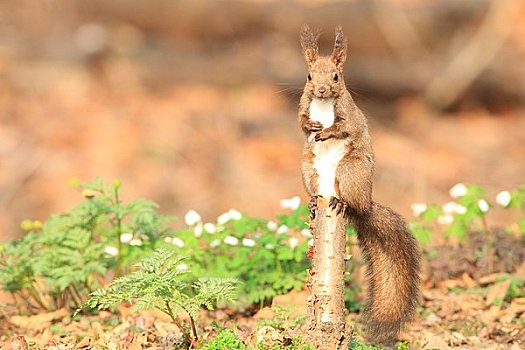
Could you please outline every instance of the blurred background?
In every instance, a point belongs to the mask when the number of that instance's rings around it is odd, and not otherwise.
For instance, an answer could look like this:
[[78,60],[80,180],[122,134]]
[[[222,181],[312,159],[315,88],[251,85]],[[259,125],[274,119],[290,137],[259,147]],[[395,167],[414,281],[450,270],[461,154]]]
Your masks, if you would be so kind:
[[341,24],[347,36],[349,53],[345,79],[359,106],[368,114],[377,160],[375,198],[411,218],[411,202],[442,202],[448,195],[448,189],[457,182],[477,182],[486,187],[491,195],[525,182],[525,5],[522,0],[475,0],[308,1],[234,0],[213,1],[135,0],[13,0],[0,2],[0,239],[20,235],[19,223],[23,218],[42,219],[81,200],[78,193],[68,185],[71,178],[89,181],[100,175],[107,180],[122,179],[125,198],[147,197],[160,203],[162,213],[182,216],[188,209],[196,209],[208,222],[231,207],[253,215],[272,217],[279,209],[279,200],[299,194],[305,199],[299,168],[303,138],[296,121],[297,104],[307,72],[298,44],[298,32],[303,22],[322,30],[321,51],[327,55],[332,51],[334,26]]

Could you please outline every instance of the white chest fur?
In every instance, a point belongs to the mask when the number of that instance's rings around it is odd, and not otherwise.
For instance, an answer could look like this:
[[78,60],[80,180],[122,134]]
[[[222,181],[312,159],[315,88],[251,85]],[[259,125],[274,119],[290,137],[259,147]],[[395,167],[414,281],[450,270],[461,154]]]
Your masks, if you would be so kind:
[[[315,170],[318,176],[318,194],[328,199],[332,196],[336,196],[335,185],[335,179],[337,167],[342,158],[344,157],[346,149],[346,141],[338,139],[329,139],[325,141],[316,142],[312,139],[316,136],[312,134],[309,139],[312,145],[312,151],[314,155],[313,164]],[[321,100],[314,98],[310,105],[310,119],[321,123],[325,129],[334,124],[334,103],[333,99]]]
[[310,112],[310,118],[311,120],[320,122],[324,128],[330,127],[334,122],[334,99],[329,99],[321,100],[317,98],[313,98],[309,108]]

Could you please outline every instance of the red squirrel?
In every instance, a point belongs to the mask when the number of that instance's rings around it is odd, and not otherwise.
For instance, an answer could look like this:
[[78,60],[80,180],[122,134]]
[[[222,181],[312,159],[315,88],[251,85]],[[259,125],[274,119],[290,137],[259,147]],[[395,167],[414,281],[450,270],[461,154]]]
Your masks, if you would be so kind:
[[364,309],[364,317],[368,338],[371,342],[384,344],[396,341],[402,326],[414,316],[420,293],[420,256],[416,241],[409,231],[405,220],[394,211],[372,200],[372,183],[374,168],[374,155],[366,117],[355,103],[344,82],[343,69],[347,56],[347,44],[341,27],[336,28],[335,48],[330,56],[320,56],[318,48],[318,34],[313,33],[305,24],[300,35],[300,41],[309,72],[300,102],[298,117],[300,125],[306,136],[302,161],[302,176],[306,190],[311,197],[310,206],[311,219],[315,218],[317,199],[322,196],[329,201],[329,206],[339,215],[345,215],[357,231],[357,237],[367,265],[368,294]]

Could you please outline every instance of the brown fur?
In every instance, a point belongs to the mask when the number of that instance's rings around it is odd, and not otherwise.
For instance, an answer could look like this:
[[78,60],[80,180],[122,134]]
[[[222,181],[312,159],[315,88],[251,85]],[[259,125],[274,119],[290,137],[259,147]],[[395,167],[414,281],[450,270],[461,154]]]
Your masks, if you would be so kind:
[[[302,171],[306,191],[315,199],[318,195],[317,175],[313,165],[314,155],[311,149],[313,142],[322,142],[330,138],[347,139],[348,151],[337,166],[335,182],[337,198],[330,203],[342,203],[345,213],[358,232],[358,239],[367,263],[368,287],[368,298],[365,307],[365,319],[367,326],[369,340],[376,343],[390,343],[396,340],[403,324],[411,319],[416,309],[420,289],[419,262],[420,257],[416,242],[400,215],[372,200],[372,181],[374,169],[374,156],[368,129],[367,119],[354,102],[352,97],[346,88],[343,77],[343,67],[346,60],[346,43],[340,26],[336,30],[335,46],[331,56],[327,57],[319,56],[317,45],[317,36],[304,25],[300,36],[303,53],[309,68],[309,74],[300,103],[298,116],[301,127],[307,138],[311,133],[315,133],[315,141],[306,141],[303,154]],[[334,98],[335,123],[324,130],[322,125],[309,119],[309,107],[313,97],[322,98]]]

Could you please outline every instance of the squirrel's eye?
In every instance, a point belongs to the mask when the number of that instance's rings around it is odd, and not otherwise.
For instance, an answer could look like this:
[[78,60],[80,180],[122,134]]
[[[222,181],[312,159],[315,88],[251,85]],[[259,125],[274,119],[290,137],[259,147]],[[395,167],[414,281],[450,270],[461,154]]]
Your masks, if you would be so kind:
[[334,73],[333,78],[334,81],[337,82],[339,78],[337,73]]
[[310,72],[307,77],[307,80],[310,81],[312,80],[312,77]]

